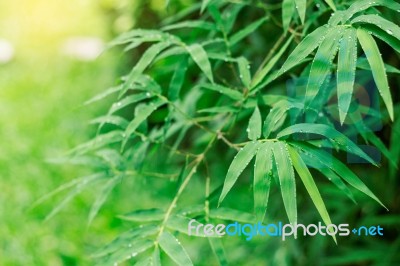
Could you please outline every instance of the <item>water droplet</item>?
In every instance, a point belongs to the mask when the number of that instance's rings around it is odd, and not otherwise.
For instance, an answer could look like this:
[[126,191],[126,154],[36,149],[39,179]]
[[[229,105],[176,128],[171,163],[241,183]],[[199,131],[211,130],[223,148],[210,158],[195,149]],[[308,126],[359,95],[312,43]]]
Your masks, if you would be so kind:
[[386,30],[386,31],[389,35],[393,35],[393,32],[390,30]]
[[146,95],[146,97],[151,97],[151,93],[149,92],[147,92]]
[[121,106],[123,104],[121,102],[117,102],[116,105],[117,106]]

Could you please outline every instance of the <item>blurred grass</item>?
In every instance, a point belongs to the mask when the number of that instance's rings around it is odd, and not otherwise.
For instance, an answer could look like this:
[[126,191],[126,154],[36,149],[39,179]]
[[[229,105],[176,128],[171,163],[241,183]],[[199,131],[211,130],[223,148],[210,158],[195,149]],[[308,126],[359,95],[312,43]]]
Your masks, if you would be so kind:
[[13,61],[0,67],[0,235],[0,265],[90,265],[86,258],[85,242],[88,207],[91,201],[90,196],[82,196],[72,202],[66,210],[55,219],[43,223],[44,218],[55,204],[53,200],[32,210],[30,208],[33,202],[58,186],[73,178],[85,174],[82,169],[76,167],[48,164],[45,159],[61,156],[63,152],[88,139],[93,132],[89,130],[86,122],[100,112],[101,106],[89,107],[82,107],[83,102],[108,86],[114,83],[116,65],[111,54],[107,53],[94,62],[81,62],[61,55],[60,48],[67,37],[75,36],[95,36],[108,40],[107,29],[97,2],[77,0],[65,1],[25,1],[1,1],[0,6],[0,37],[9,41],[14,45],[16,53]]

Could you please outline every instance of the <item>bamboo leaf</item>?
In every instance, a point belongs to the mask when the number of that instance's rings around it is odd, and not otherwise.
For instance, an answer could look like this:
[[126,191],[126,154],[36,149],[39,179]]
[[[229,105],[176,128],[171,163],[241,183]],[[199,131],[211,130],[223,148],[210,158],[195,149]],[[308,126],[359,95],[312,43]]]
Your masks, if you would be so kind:
[[332,10],[336,11],[337,10],[333,0],[324,0],[329,6]]
[[146,51],[132,70],[127,77],[122,89],[121,95],[123,95],[129,88],[139,77],[144,71],[153,61],[156,56],[163,50],[170,46],[172,44],[169,42],[161,42],[153,45],[148,49]]
[[298,13],[302,24],[304,24],[306,12],[307,2],[307,0],[295,0],[296,9]]
[[288,29],[294,13],[295,9],[295,4],[294,0],[283,0],[282,5],[282,20],[284,32],[286,32]]
[[323,84],[327,77],[331,71],[333,58],[334,58],[338,49],[339,41],[342,37],[342,31],[340,27],[335,27],[329,30],[325,38],[322,42],[316,54],[312,64],[308,80],[306,91],[306,102],[310,105],[320,90],[320,88]]
[[352,16],[369,8],[377,6],[383,6],[390,9],[397,11],[400,10],[400,4],[395,1],[391,0],[376,0],[372,1],[357,1],[353,4],[345,11],[345,15],[343,18],[343,22],[347,22]]
[[221,203],[236,182],[238,178],[243,171],[253,158],[257,152],[260,145],[258,142],[250,142],[240,150],[233,160],[228,170],[225,180],[224,184],[223,189],[220,196],[218,205]]
[[181,89],[184,83],[185,77],[187,70],[188,66],[188,62],[187,58],[182,59],[176,68],[173,76],[170,83],[168,93],[168,97],[171,101],[175,101],[180,98],[179,97]]
[[220,238],[208,238],[208,240],[212,249],[213,252],[217,258],[220,266],[228,266],[228,263],[226,257],[224,248],[222,242]]
[[160,237],[159,240],[159,244],[162,250],[176,263],[180,266],[192,266],[193,264],[189,256],[186,251],[175,237],[169,233],[165,231],[164,231]]
[[128,139],[135,131],[140,125],[143,122],[156,110],[161,106],[165,104],[165,101],[161,99],[156,99],[145,105],[144,104],[140,105],[137,106],[135,111],[137,114],[135,117],[129,124],[126,128],[125,133],[125,139],[123,145],[124,147]]
[[400,27],[392,22],[389,21],[382,17],[378,15],[361,15],[352,20],[352,24],[358,24],[356,23],[365,24],[370,24],[380,28],[388,34],[394,37],[399,40],[400,40]]
[[382,97],[384,102],[386,106],[390,117],[393,122],[394,117],[393,104],[392,98],[389,87],[385,69],[384,63],[382,58],[378,47],[374,39],[370,35],[369,33],[364,30],[359,28],[357,31],[357,35],[361,45],[366,55],[368,61],[371,67],[372,73],[379,92]]
[[[306,189],[318,211],[322,219],[327,226],[332,224],[331,220],[323,200],[311,174],[305,163],[295,149],[288,145],[287,147],[294,167],[296,170]],[[334,241],[337,242],[334,234],[333,237]]]
[[248,138],[251,140],[256,140],[260,138],[261,136],[261,129],[262,123],[261,118],[261,114],[258,108],[259,107],[256,107],[249,121],[248,128],[247,127]]
[[220,93],[225,95],[230,98],[237,101],[243,100],[244,97],[243,96],[239,91],[217,84],[203,84],[200,86],[206,89],[216,91]]
[[320,159],[319,160],[329,168],[335,172],[344,180],[352,186],[365,194],[373,199],[386,209],[387,209],[383,204],[370,190],[347,166],[337,159],[331,155],[320,149],[301,143],[296,142],[292,144],[309,153],[315,157]]
[[297,224],[297,217],[296,194],[296,188],[294,172],[293,167],[287,148],[287,144],[280,142],[275,142],[272,146],[274,156],[278,175],[284,204],[287,215],[289,220],[291,224]]
[[214,31],[217,29],[215,25],[215,24],[206,21],[200,20],[188,20],[190,21],[185,21],[173,24],[167,25],[162,28],[163,31],[167,31],[172,30],[186,28],[196,28],[210,31]]
[[232,46],[236,45],[239,42],[250,34],[252,33],[264,23],[268,18],[267,17],[263,17],[250,24],[241,30],[229,37],[229,44]]
[[320,43],[325,37],[325,35],[329,27],[325,25],[318,28],[311,33],[305,36],[303,40],[300,43],[289,56],[278,73],[277,76],[281,75],[289,70],[299,64],[318,47]]
[[94,203],[91,208],[88,219],[88,225],[90,225],[107,199],[109,195],[117,184],[119,183],[122,177],[123,176],[116,176],[105,183],[105,184],[99,193]]
[[342,125],[343,124],[349,109],[352,97],[355,79],[355,75],[357,58],[357,38],[355,29],[349,29],[344,32],[343,38],[339,46],[338,64],[337,73],[337,89],[340,121]]
[[207,7],[213,0],[203,0],[201,6],[201,12],[202,14]]
[[248,60],[244,57],[240,57],[237,62],[238,62],[240,77],[241,80],[243,84],[246,88],[248,88],[250,87],[251,77],[250,70],[250,66]]
[[392,35],[388,34],[387,32],[376,26],[375,25],[365,24],[364,26],[363,24],[363,29],[367,30],[368,32],[372,34],[376,37],[387,43],[389,45],[399,53],[400,53],[400,40],[396,38]]
[[[197,230],[191,231],[189,235],[188,228],[188,223],[195,219],[188,218],[180,215],[174,215],[170,217],[169,218],[166,225],[169,229],[188,235],[200,237],[213,237],[211,236],[205,235],[203,230],[199,230],[197,233]],[[196,227],[202,224],[197,221],[192,221],[192,225]]]
[[271,143],[265,143],[260,146],[258,153],[257,151],[256,159],[254,167],[254,182],[253,186],[254,194],[254,208],[257,220],[262,221],[265,215],[267,207],[272,175],[272,164],[273,166]]
[[262,69],[256,73],[252,81],[250,86],[251,90],[258,91],[260,87],[261,88],[265,86],[262,82],[265,78],[271,71],[276,64],[281,58],[284,53],[293,40],[293,36],[290,36],[283,46],[280,49]]
[[191,45],[186,47],[187,51],[188,51],[192,58],[199,67],[210,81],[214,84],[213,73],[211,67],[211,65],[206,52],[203,47],[199,44],[193,44]]
[[333,127],[322,124],[318,124],[300,123],[286,128],[279,133],[277,137],[280,139],[296,133],[305,134],[309,133],[321,135],[333,141],[346,151],[356,155],[366,160],[375,165],[377,165],[372,158],[371,158],[363,151],[353,142],[343,134],[339,132],[335,129]]

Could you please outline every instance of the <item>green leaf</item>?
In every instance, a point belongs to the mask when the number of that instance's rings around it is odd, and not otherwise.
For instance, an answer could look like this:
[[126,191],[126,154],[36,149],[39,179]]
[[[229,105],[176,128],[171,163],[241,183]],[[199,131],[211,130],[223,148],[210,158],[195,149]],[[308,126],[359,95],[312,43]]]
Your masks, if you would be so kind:
[[356,155],[366,160],[375,165],[377,164],[363,151],[353,142],[343,134],[338,131],[332,127],[324,124],[320,124],[300,123],[286,128],[279,133],[277,137],[279,139],[283,138],[296,133],[305,134],[309,133],[321,135],[333,141],[346,151]]
[[306,12],[307,2],[307,0],[295,0],[296,9],[298,13],[302,24],[304,24]]
[[293,167],[287,148],[287,144],[280,142],[275,142],[272,146],[274,156],[281,189],[284,204],[287,215],[291,224],[297,224],[297,217],[296,194],[296,188],[294,172]]
[[296,142],[292,144],[309,153],[315,157],[320,159],[319,160],[329,168],[335,172],[344,180],[352,186],[365,194],[373,199],[385,208],[387,209],[383,204],[369,189],[347,166],[337,159],[331,155],[320,149],[301,143]]
[[100,124],[99,129],[101,129],[102,128],[104,124],[112,124],[121,128],[121,129],[125,129],[129,123],[125,118],[119,116],[107,115],[105,116],[99,117],[94,119],[89,122],[92,124]]
[[112,114],[132,104],[143,100],[152,96],[151,95],[150,93],[137,93],[139,94],[134,94],[127,96],[119,101],[113,104],[110,109],[108,114]]
[[333,0],[325,0],[325,1],[329,6],[332,10],[336,11],[337,10]]
[[189,266],[193,265],[193,264],[189,256],[178,240],[172,235],[168,232],[164,231],[160,237],[159,240],[159,244],[162,250],[176,263],[180,266]]
[[271,182],[273,164],[272,155],[271,143],[265,143],[260,146],[258,153],[257,151],[256,159],[254,167],[254,182],[253,186],[254,194],[254,208],[257,220],[262,221],[265,215],[268,203],[268,200]]
[[258,107],[256,107],[249,121],[248,128],[247,127],[248,138],[251,140],[256,140],[260,138],[261,136],[261,126],[262,128],[261,114]]
[[304,39],[300,43],[289,56],[278,73],[277,76],[281,75],[289,70],[299,64],[318,47],[320,43],[325,37],[325,35],[329,27],[325,25],[318,28],[311,33],[306,35]]
[[122,246],[113,253],[111,255],[107,256],[104,262],[99,264],[102,265],[112,265],[119,264],[132,258],[154,246],[154,242],[146,239],[137,239],[139,240],[134,240],[133,242],[126,246]]
[[101,248],[90,256],[94,258],[103,257],[115,252],[120,249],[128,246],[134,242],[138,240],[143,239],[149,236],[155,235],[159,232],[159,228],[154,225],[147,225],[145,226],[141,226],[122,233],[110,243]]
[[213,73],[211,67],[211,65],[206,52],[203,47],[199,44],[193,44],[191,45],[186,47],[187,51],[188,51],[192,58],[199,67],[210,81],[214,84]]
[[345,11],[345,15],[342,22],[346,22],[355,14],[363,11],[369,8],[377,6],[383,6],[396,11],[400,10],[400,4],[395,1],[391,0],[375,0],[373,1],[357,1],[353,4]]
[[213,252],[216,256],[218,260],[220,266],[228,266],[228,263],[226,258],[225,251],[222,242],[223,241],[219,238],[208,238],[209,242]]
[[147,104],[138,105],[135,111],[137,115],[136,115],[134,119],[130,122],[125,131],[125,139],[123,145],[124,146],[128,140],[128,139],[136,130],[140,125],[143,122],[156,110],[161,106],[165,104],[165,101],[161,99],[158,98],[154,100]]
[[244,223],[254,223],[256,218],[255,217],[255,216],[249,213],[233,209],[221,207],[218,207],[220,208],[210,210],[209,216],[214,219],[218,219],[230,221],[236,221]]
[[250,88],[251,77],[250,70],[250,66],[248,61],[245,57],[241,57],[237,60],[239,68],[240,78],[243,84],[246,88]]
[[263,17],[250,24],[241,30],[229,37],[229,44],[232,46],[236,45],[239,42],[250,34],[252,33],[264,23],[268,18],[267,17]]
[[123,86],[121,85],[113,87],[112,87],[101,93],[95,96],[83,104],[88,105],[103,99],[117,92],[121,91]]
[[175,101],[180,98],[179,97],[181,89],[184,83],[185,77],[187,70],[188,66],[188,62],[187,58],[183,58],[179,63],[176,68],[173,76],[170,83],[168,93],[168,97],[171,101]]
[[243,171],[253,158],[257,152],[260,145],[258,142],[250,142],[240,150],[233,160],[228,170],[225,180],[224,184],[223,189],[220,196],[218,205],[221,203],[236,182],[238,178]]
[[200,20],[194,20],[190,21],[185,21],[174,24],[167,25],[162,28],[162,30],[167,31],[176,29],[189,28],[195,28],[202,29],[210,31],[214,31],[217,29],[215,25],[215,24],[206,21]]
[[375,36],[385,42],[389,45],[399,53],[400,53],[400,40],[389,34],[378,27],[374,25],[366,24],[364,26],[363,24],[363,29],[367,30],[367,31]]
[[389,21],[382,17],[378,15],[361,15],[351,21],[353,25],[354,24],[358,23],[365,24],[370,24],[380,28],[388,34],[394,37],[399,40],[400,40],[400,27],[392,22]]
[[123,86],[121,94],[122,96],[129,88],[139,77],[144,71],[153,61],[156,56],[163,50],[170,46],[172,44],[169,42],[161,42],[153,45],[148,49],[146,51],[132,70],[127,77],[127,79],[123,85]]
[[120,219],[129,221],[140,222],[160,221],[164,219],[164,215],[165,215],[164,211],[159,209],[146,209],[144,210],[138,210],[122,215],[118,216]]
[[239,101],[243,100],[244,96],[238,91],[221,85],[215,84],[203,84],[200,86],[206,89],[216,91],[227,96],[228,97],[234,100]]
[[327,177],[329,181],[330,181],[355,203],[356,203],[353,194],[340,177],[334,172],[324,164],[320,161],[320,159],[316,157],[309,153],[304,153],[300,154],[305,163],[311,167],[315,168],[316,169],[323,175]]
[[264,81],[262,84],[262,82],[265,78],[271,71],[276,64],[281,58],[284,53],[293,40],[293,35],[288,38],[288,39],[285,43],[280,49],[267,63],[261,70],[256,73],[251,83],[251,90],[255,92],[264,87]]
[[[295,149],[289,145],[287,146],[291,159],[292,163],[304,185],[313,202],[317,209],[322,219],[327,226],[332,224],[331,220],[323,200],[311,174],[305,163]],[[336,243],[336,237],[332,236],[335,241]]]
[[109,180],[105,184],[99,193],[94,203],[91,208],[88,219],[88,225],[90,225],[95,217],[98,213],[100,209],[103,205],[114,188],[120,181],[123,176],[120,175],[113,178]]
[[368,61],[371,67],[372,73],[379,92],[382,97],[385,104],[388,110],[389,115],[392,121],[394,120],[393,102],[390,91],[386,74],[384,63],[377,45],[375,41],[368,32],[364,30],[359,28],[357,31],[357,35],[361,45],[366,55]]
[[337,73],[337,90],[339,111],[340,121],[342,125],[344,122],[350,106],[352,97],[355,79],[355,74],[357,58],[357,38],[355,29],[347,29],[344,33],[343,38],[339,46],[338,64]]
[[[357,61],[357,68],[365,70],[367,70],[371,71],[371,68],[369,64],[367,59],[363,57],[359,57]],[[397,68],[391,65],[387,64],[385,64],[385,68],[387,73],[400,74],[400,70]]]
[[332,68],[332,61],[335,56],[338,49],[340,39],[342,38],[342,31],[340,27],[334,27],[328,31],[325,38],[322,42],[313,60],[310,72],[306,90],[306,102],[310,105],[320,90],[320,88],[330,73]]
[[286,32],[288,29],[294,13],[295,9],[295,4],[294,0],[283,0],[282,5],[282,20],[284,32]]

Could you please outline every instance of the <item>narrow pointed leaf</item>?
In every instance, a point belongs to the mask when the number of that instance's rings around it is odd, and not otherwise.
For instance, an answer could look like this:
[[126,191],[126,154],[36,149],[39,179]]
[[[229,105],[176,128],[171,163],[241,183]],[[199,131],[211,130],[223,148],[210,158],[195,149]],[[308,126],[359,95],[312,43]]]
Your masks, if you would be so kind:
[[289,56],[285,63],[284,63],[277,76],[281,75],[302,62],[302,61],[316,49],[320,43],[320,42],[324,37],[328,29],[325,25],[318,28],[311,33],[306,36],[294,50]]
[[221,203],[236,182],[238,178],[243,171],[253,158],[257,152],[260,145],[258,142],[250,142],[240,150],[233,160],[228,170],[224,183],[223,189],[220,196],[219,200],[219,204]]
[[170,46],[172,44],[168,42],[161,42],[151,46],[143,55],[139,61],[128,75],[127,79],[123,85],[123,87],[121,95],[125,93],[133,83],[153,61],[156,56],[163,50]]
[[325,0],[325,1],[329,6],[332,10],[336,11],[337,10],[333,0]]
[[220,93],[225,95],[230,98],[237,101],[243,100],[244,96],[238,91],[221,85],[215,84],[202,84],[201,87],[211,90],[216,91]]
[[174,262],[180,266],[192,266],[193,264],[189,256],[178,240],[171,234],[165,231],[164,231],[160,237],[159,240],[159,244],[161,248]]
[[349,109],[352,97],[355,79],[355,75],[357,58],[357,38],[355,29],[349,29],[345,31],[339,49],[338,61],[337,76],[337,90],[340,120],[341,124],[343,124]]
[[248,60],[244,57],[240,57],[238,60],[238,62],[240,78],[243,84],[246,88],[248,88],[250,87],[251,77],[250,70],[250,66]]
[[108,181],[103,187],[99,193],[94,203],[91,208],[89,215],[88,221],[88,225],[90,225],[95,217],[98,213],[100,209],[103,205],[114,188],[120,181],[122,176],[116,176]]
[[280,139],[296,133],[305,134],[309,133],[321,135],[333,141],[346,151],[356,155],[366,160],[375,165],[377,165],[372,158],[371,158],[363,151],[352,141],[343,134],[338,131],[332,127],[327,125],[321,124],[300,123],[286,128],[279,133],[277,137]]
[[313,100],[317,95],[320,89],[327,77],[330,73],[332,68],[332,62],[335,56],[338,49],[339,41],[342,37],[342,31],[340,27],[337,27],[330,29],[325,38],[322,42],[316,54],[312,64],[307,85],[306,92],[306,102],[310,105]]
[[133,134],[140,125],[143,122],[156,110],[165,103],[165,101],[161,99],[157,99],[145,105],[139,105],[137,106],[135,111],[137,114],[134,119],[130,122],[125,131],[126,136],[123,147],[124,146],[129,137]]
[[179,99],[180,92],[184,82],[188,66],[188,62],[187,58],[185,58],[181,60],[181,61],[177,66],[176,68],[173,76],[170,83],[168,93],[168,98],[172,101]]
[[373,199],[377,202],[382,206],[387,209],[383,204],[357,176],[344,164],[333,156],[320,149],[301,143],[296,142],[292,144],[309,153],[313,155],[314,157],[319,158],[320,161],[335,172],[344,180],[352,186],[365,194]]
[[400,27],[392,22],[387,20],[384,18],[378,15],[361,15],[352,20],[352,24],[360,23],[361,24],[370,24],[378,27],[384,31],[388,34],[394,37],[399,40],[400,40]]
[[258,108],[259,107],[256,107],[249,121],[248,128],[247,127],[248,138],[251,140],[256,140],[260,138],[261,136],[261,126],[262,128],[261,114]]
[[289,220],[291,224],[297,224],[297,216],[296,193],[296,186],[293,166],[287,149],[287,144],[280,142],[275,142],[272,147],[276,165],[278,175],[284,204],[287,215]]
[[283,0],[282,5],[282,18],[283,28],[285,32],[287,31],[290,25],[295,9],[295,4],[294,0]]
[[262,17],[262,18],[250,24],[243,29],[230,36],[229,40],[229,44],[232,46],[233,46],[252,33],[263,24],[267,19],[267,17]]
[[389,87],[385,69],[384,63],[382,58],[378,47],[375,41],[371,35],[360,27],[357,31],[357,35],[360,42],[361,46],[365,53],[368,61],[371,67],[372,73],[379,92],[387,108],[390,117],[393,122],[394,117],[393,104],[391,93]]
[[[332,224],[331,220],[323,200],[321,196],[313,178],[309,170],[304,162],[300,156],[295,149],[288,145],[288,149],[293,165],[296,170],[306,189],[318,211],[322,219],[327,226]],[[335,236],[332,236],[335,241],[336,242]]]
[[262,221],[265,215],[268,203],[268,200],[271,182],[273,161],[272,154],[271,143],[265,143],[260,146],[258,153],[257,151],[256,159],[254,167],[254,182],[253,186],[254,194],[254,210],[258,221]]
[[298,13],[302,24],[304,24],[306,12],[307,0],[293,0],[295,1],[296,9]]
[[400,10],[400,4],[397,2],[393,0],[375,0],[373,1],[357,1],[353,4],[346,10],[345,15],[343,19],[343,22],[347,22],[354,14],[361,12],[369,8],[377,6],[383,6],[390,9],[397,11]]
[[212,83],[214,82],[213,75],[210,62],[207,54],[203,47],[199,44],[193,44],[189,46],[187,46],[187,50],[195,62],[203,72],[206,76]]
[[209,242],[213,252],[217,258],[220,266],[228,266],[228,263],[226,258],[225,251],[222,242],[223,241],[219,238],[208,238]]

